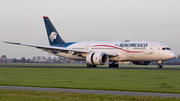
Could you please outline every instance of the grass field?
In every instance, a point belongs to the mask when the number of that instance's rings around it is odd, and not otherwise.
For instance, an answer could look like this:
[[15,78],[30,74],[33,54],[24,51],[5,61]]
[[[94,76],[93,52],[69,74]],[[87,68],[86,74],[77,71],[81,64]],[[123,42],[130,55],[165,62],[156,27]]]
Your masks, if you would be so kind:
[[32,68],[4,67],[0,67],[0,85],[21,86],[47,87],[62,88],[86,89],[108,90],[125,91],[131,91],[152,92],[177,93],[180,93],[180,71],[170,70],[133,70],[111,69],[89,69],[57,68]]
[[179,101],[180,99],[180,98],[176,98],[162,97],[142,96],[131,96],[117,95],[99,94],[91,94],[77,93],[73,93],[57,92],[53,92],[39,91],[35,91],[17,90],[0,90],[0,100],[3,101]]

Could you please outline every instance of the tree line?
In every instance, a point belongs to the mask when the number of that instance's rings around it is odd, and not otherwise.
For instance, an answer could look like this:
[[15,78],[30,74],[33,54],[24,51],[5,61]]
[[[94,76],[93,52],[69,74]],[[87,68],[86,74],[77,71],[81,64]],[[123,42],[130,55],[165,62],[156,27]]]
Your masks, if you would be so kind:
[[31,58],[27,58],[27,59],[24,57],[20,58],[22,59],[12,58],[10,59],[5,56],[7,55],[2,55],[0,59],[0,62],[3,63],[78,63],[76,64],[80,63],[78,64],[87,63],[84,61],[76,61],[60,57],[55,57],[51,58],[50,56],[46,58],[47,57],[41,56],[35,56],[30,59]]

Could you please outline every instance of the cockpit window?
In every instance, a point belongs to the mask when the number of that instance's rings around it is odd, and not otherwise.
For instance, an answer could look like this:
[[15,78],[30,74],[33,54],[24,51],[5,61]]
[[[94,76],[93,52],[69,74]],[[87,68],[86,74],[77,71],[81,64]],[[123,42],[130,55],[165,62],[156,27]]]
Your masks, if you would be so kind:
[[171,50],[171,49],[167,47],[163,47],[162,50]]

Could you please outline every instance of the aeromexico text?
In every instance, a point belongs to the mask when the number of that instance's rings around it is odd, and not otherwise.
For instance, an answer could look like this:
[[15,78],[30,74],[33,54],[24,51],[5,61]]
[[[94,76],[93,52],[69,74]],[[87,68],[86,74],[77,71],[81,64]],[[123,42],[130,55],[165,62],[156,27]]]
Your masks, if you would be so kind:
[[117,46],[119,47],[147,47],[149,45],[146,43],[122,43]]

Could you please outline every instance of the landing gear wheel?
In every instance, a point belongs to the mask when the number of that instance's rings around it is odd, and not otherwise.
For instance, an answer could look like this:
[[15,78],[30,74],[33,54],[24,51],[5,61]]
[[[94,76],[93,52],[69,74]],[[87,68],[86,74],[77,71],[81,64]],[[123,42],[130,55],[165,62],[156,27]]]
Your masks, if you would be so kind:
[[112,64],[109,64],[109,68],[113,67],[112,66]]
[[92,67],[96,68],[98,66],[96,65],[87,64],[86,66],[88,67]]
[[116,67],[117,67],[118,69],[119,65],[118,63]]
[[91,67],[91,65],[89,64],[87,64],[86,67]]
[[96,65],[92,65],[92,67],[96,68],[98,66]]
[[118,68],[119,66],[119,64],[109,64],[109,68]]
[[163,67],[162,64],[157,64],[159,65],[156,67],[161,68]]

